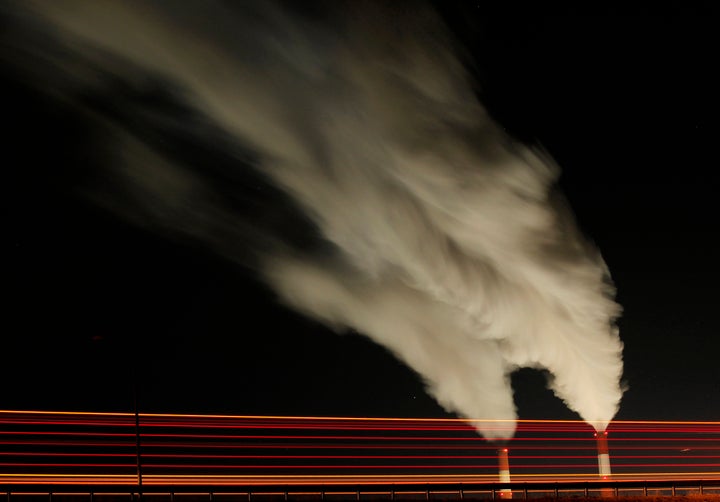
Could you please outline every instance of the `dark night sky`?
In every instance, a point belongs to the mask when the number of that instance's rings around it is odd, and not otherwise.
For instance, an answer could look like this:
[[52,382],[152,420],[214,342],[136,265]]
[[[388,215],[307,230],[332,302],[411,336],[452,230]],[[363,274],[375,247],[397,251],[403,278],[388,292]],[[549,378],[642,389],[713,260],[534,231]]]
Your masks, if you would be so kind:
[[[268,414],[442,417],[445,412],[425,393],[418,377],[382,348],[354,333],[339,335],[276,304],[273,294],[253,279],[251,273],[191,242],[168,238],[131,225],[80,197],[77,188],[97,157],[91,146],[92,130],[71,110],[36,93],[4,65],[2,71],[5,158],[3,190],[9,216],[5,234],[2,390],[0,409],[131,410],[133,381],[137,380],[140,411]],[[457,10],[446,8],[450,23],[471,50],[487,108],[517,137],[544,145],[563,168],[561,184],[582,228],[600,248],[612,274],[624,312],[619,322],[628,390],[616,419],[720,420],[720,374],[716,363],[720,347],[717,309],[719,276],[716,210],[718,179],[716,153],[710,142],[716,131],[709,109],[716,88],[711,79],[717,57],[713,42],[716,23],[706,17],[487,17],[467,3]],[[547,390],[541,373],[525,369],[513,377],[520,418],[578,418]]]

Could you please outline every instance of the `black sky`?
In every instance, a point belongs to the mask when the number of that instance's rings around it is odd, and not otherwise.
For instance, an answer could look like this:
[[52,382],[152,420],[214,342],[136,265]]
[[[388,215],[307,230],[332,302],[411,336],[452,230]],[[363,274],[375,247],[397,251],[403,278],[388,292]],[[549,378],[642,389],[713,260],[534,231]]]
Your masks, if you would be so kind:
[[[196,243],[169,238],[131,225],[80,197],[80,187],[103,153],[93,150],[93,132],[83,118],[61,103],[41,96],[4,63],[2,69],[5,169],[4,196],[7,206],[4,320],[1,409],[131,410],[133,385],[136,380],[141,411],[261,414],[439,417],[447,415],[424,391],[421,380],[382,348],[354,333],[339,335],[276,304],[273,294],[237,265],[213,255]],[[720,281],[716,213],[718,178],[714,141],[717,132],[710,104],[714,97],[715,21],[705,16],[651,17],[492,17],[470,3],[443,11],[453,28],[468,47],[485,104],[509,132],[524,140],[542,144],[562,166],[561,186],[584,231],[600,248],[612,274],[624,312],[619,323],[628,389],[616,419],[717,420],[720,416],[720,375],[716,361],[720,352],[717,285]],[[545,388],[544,375],[525,369],[513,377],[520,418],[578,418]]]

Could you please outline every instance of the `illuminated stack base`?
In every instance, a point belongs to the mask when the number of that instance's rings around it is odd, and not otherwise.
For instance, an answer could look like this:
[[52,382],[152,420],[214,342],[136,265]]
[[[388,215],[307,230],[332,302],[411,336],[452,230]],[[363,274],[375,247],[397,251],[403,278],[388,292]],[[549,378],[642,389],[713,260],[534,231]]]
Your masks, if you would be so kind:
[[611,475],[609,452],[607,440],[607,431],[603,431],[595,434],[597,442],[598,460],[598,465],[599,477],[602,479],[609,479]]
[[[509,466],[508,452],[508,448],[502,448],[498,450],[499,479],[500,483],[510,483],[511,481]],[[507,499],[512,497],[512,491],[509,489],[502,489],[500,492],[500,496]]]

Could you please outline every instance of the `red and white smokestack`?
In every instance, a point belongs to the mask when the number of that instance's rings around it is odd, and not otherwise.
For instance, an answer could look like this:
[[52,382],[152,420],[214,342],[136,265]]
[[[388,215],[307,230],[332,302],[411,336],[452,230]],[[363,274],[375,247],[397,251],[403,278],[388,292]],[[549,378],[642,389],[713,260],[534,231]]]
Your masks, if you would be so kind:
[[595,432],[597,444],[599,476],[603,479],[609,479],[611,475],[609,452],[607,438],[607,431]]
[[[509,465],[508,452],[508,448],[500,448],[498,451],[499,479],[500,483],[510,483],[511,481]],[[512,491],[509,489],[500,489],[500,496],[503,498],[512,498]]]

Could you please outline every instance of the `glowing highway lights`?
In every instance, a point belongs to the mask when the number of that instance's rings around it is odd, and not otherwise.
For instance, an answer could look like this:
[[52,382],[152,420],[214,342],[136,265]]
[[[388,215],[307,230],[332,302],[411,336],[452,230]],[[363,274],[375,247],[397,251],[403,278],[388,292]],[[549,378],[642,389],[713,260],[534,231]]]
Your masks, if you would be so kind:
[[[488,482],[508,481],[512,469],[512,481],[537,480],[617,480],[700,477],[720,480],[720,422],[612,422],[609,435],[601,433],[593,437],[589,425],[578,421],[519,421],[516,435],[501,447],[481,439],[467,422],[455,419],[357,418],[140,414],[143,484],[175,483],[180,484],[212,483],[217,484],[407,483]],[[120,484],[136,482],[136,443],[134,414],[121,413],[0,411],[0,483]]]

